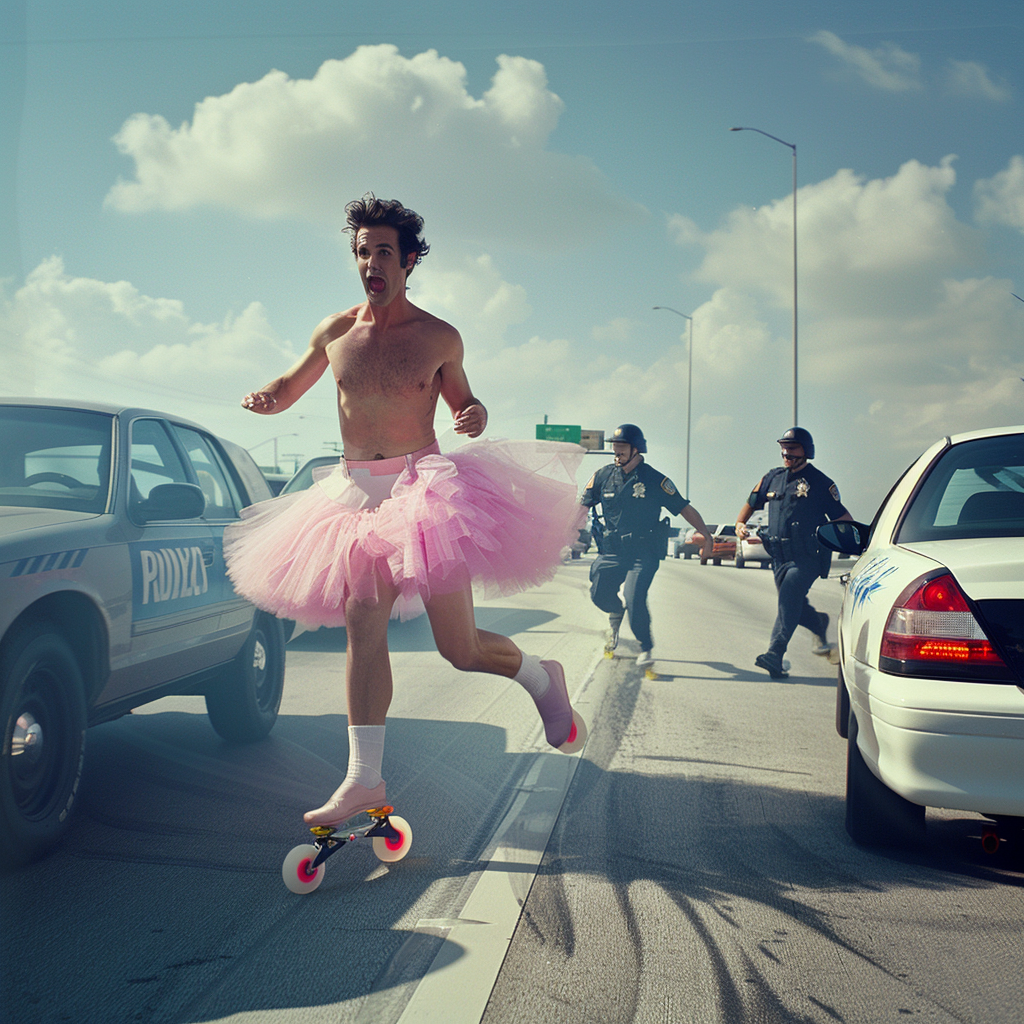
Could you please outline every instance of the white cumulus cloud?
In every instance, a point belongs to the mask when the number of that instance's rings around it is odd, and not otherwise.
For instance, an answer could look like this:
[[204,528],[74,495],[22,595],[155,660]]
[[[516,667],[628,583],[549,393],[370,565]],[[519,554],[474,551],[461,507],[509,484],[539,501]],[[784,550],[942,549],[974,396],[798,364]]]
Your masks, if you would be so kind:
[[454,324],[472,347],[492,348],[502,346],[507,328],[525,321],[532,313],[523,287],[504,280],[490,255],[444,258],[431,253],[430,260],[417,267],[410,281],[410,299],[418,306]]
[[564,106],[548,87],[543,65],[522,57],[500,55],[490,88],[477,99],[467,91],[465,67],[430,50],[407,59],[392,45],[361,46],[345,59],[325,61],[311,79],[292,79],[279,70],[196,104],[192,120],[174,128],[161,114],[139,113],[128,119],[113,139],[119,150],[135,164],[134,178],[118,181],[106,196],[107,206],[126,213],[214,206],[255,218],[294,218],[332,227],[343,222],[343,204],[369,190],[417,209],[418,197],[431,196],[431,215],[458,237],[479,241],[494,238],[524,246],[538,235],[559,246],[573,246],[643,213],[639,207],[616,196],[592,161],[546,148]]
[[[982,244],[977,230],[958,221],[948,199],[957,182],[952,157],[933,167],[909,160],[890,178],[868,179],[847,169],[798,190],[800,421],[815,434],[837,477],[858,481],[858,514],[868,517],[887,486],[917,454],[940,435],[1024,419],[1024,355],[1019,346],[1020,320],[1008,280],[970,277]],[[695,425],[708,413],[706,397],[728,387],[733,398],[746,395],[759,416],[778,423],[791,416],[792,197],[785,197],[761,209],[736,208],[717,229],[705,232],[685,216],[672,218],[668,229],[678,244],[704,250],[696,276],[716,287],[712,299],[694,312]],[[977,186],[980,219],[1014,224],[1024,171],[1024,160],[1015,158],[1004,172]],[[732,448],[730,458],[746,466],[747,450]],[[831,438],[822,424],[843,425]]]
[[[971,229],[959,223],[946,199],[957,180],[951,156],[934,168],[909,160],[890,178],[869,180],[845,168],[826,180],[799,188],[797,199],[797,224],[799,299],[801,310],[817,312],[898,307],[903,310],[934,301],[934,280],[967,259],[975,243]],[[756,290],[767,294],[779,309],[791,307],[793,294],[793,208],[791,195],[762,208],[736,208],[721,227],[705,234],[685,218],[673,217],[669,229],[681,244],[702,246],[706,253],[696,276],[715,285]]]
[[975,183],[976,218],[979,223],[987,225],[1005,225],[1024,232],[1024,156],[1016,155],[1011,158],[1007,168],[989,179],[981,180]]
[[230,435],[239,429],[238,403],[243,394],[276,376],[297,357],[291,346],[274,335],[261,304],[253,303],[237,315],[227,315],[220,323],[204,324],[190,318],[180,300],[147,297],[127,281],[109,282],[68,275],[61,258],[53,256],[39,264],[16,291],[0,293],[0,335],[5,353],[3,391],[10,394],[144,405],[185,415]]

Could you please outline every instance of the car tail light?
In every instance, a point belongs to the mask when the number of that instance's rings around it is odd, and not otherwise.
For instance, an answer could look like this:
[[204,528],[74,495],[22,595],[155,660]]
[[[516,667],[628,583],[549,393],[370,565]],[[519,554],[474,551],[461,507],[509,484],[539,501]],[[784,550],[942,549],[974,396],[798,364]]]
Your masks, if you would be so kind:
[[890,613],[882,639],[880,667],[885,671],[914,676],[938,676],[950,678],[1011,679],[1008,667],[983,630],[951,574],[946,573],[919,581],[904,592]]

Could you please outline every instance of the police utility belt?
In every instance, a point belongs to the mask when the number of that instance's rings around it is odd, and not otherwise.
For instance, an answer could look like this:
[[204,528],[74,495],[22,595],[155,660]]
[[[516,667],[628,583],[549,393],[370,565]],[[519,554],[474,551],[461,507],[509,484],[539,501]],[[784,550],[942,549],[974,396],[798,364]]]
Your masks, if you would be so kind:
[[[774,559],[780,562],[817,562],[822,558],[823,550],[817,541],[813,533],[799,532],[794,535],[781,537],[762,534],[762,540],[769,555]],[[794,527],[799,524],[789,524]]]
[[[666,557],[670,523],[668,519],[663,519],[655,527],[645,530],[635,530],[624,532],[605,528],[600,539],[599,552],[606,554],[618,554],[647,547],[662,558]],[[663,540],[659,554],[656,546],[659,539]]]

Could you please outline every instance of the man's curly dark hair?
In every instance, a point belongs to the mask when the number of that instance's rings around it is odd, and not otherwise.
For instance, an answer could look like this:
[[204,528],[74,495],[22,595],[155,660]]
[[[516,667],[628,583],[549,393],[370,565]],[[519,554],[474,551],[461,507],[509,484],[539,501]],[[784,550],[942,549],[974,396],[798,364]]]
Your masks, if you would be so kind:
[[358,229],[366,227],[389,226],[397,229],[401,262],[405,266],[409,253],[417,253],[414,265],[418,265],[429,250],[429,245],[420,236],[423,229],[423,218],[411,210],[407,209],[397,200],[380,200],[372,192],[368,192],[362,198],[348,203],[345,208],[347,223],[345,230],[351,234],[351,249],[356,252]]

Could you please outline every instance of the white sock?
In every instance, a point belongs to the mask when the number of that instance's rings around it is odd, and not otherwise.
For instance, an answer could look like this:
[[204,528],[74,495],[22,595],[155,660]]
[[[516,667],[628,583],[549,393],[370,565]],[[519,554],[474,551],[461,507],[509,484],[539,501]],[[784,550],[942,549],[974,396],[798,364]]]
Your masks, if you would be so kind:
[[535,698],[543,697],[552,683],[546,671],[541,665],[538,657],[521,652],[522,656],[522,663],[514,679]]
[[385,726],[374,726],[348,726],[349,748],[349,758],[346,781],[357,783],[369,789],[373,789],[380,784],[384,744]]

